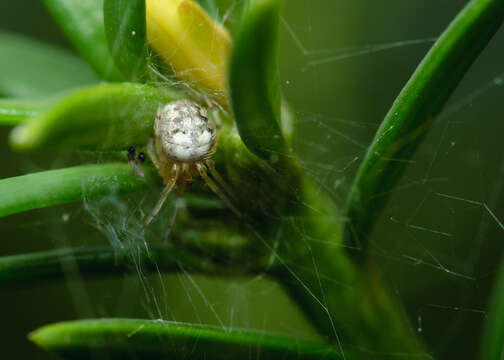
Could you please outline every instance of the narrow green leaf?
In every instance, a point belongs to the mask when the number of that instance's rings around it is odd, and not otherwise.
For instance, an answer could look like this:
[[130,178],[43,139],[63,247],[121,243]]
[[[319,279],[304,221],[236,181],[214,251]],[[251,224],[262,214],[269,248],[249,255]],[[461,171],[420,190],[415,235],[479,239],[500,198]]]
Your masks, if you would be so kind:
[[99,82],[89,67],[83,61],[73,54],[63,49],[16,34],[0,31],[0,96],[15,97],[28,97],[33,98],[50,96],[67,89]]
[[23,121],[40,113],[45,109],[51,105],[51,101],[34,100],[14,98],[7,98],[5,99],[0,99],[0,125],[18,125]]
[[93,198],[109,194],[122,194],[137,191],[146,187],[149,178],[140,178],[136,176],[125,159],[125,163],[114,163],[98,165],[90,165],[71,167],[63,169],[45,171],[0,180],[0,217],[24,211],[60,204],[78,201],[89,198]]
[[500,269],[494,285],[494,288],[491,295],[488,314],[485,318],[486,322],[481,344],[481,360],[495,360],[502,359],[502,355],[504,350],[504,262],[501,262]]
[[261,332],[239,329],[224,329],[213,326],[156,320],[122,319],[99,319],[57,323],[40,328],[29,335],[30,339],[38,345],[65,358],[90,359],[97,355],[105,355],[111,359],[138,358],[146,359],[177,358],[220,359],[247,359],[251,358],[272,359],[341,359],[332,349],[322,344]]
[[381,125],[362,163],[352,186],[347,200],[346,215],[349,221],[345,226],[344,233],[345,241],[365,243],[379,213],[383,208],[391,192],[409,163],[411,158],[435,119],[472,64],[499,28],[504,18],[504,0],[471,0],[457,16],[439,38],[422,61],[395,101]]
[[115,65],[112,57],[109,51],[105,37],[103,10],[103,0],[87,0],[83,1],[67,0],[44,0],[44,3],[69,40],[81,55],[84,60],[86,60],[99,76],[106,80],[115,81],[122,81],[124,78]]
[[104,14],[105,34],[109,49],[112,54],[117,66],[128,81],[139,81],[145,78],[147,74],[147,57],[148,53],[146,33],[146,23],[145,0],[104,0]]
[[[55,278],[64,279],[66,264],[76,264],[80,273],[84,275],[97,274],[109,275],[113,273],[120,272],[131,268],[133,264],[131,257],[132,252],[127,249],[115,249],[108,246],[72,249],[62,249],[25,254],[0,257],[0,286],[24,284],[29,281],[38,281],[42,279]],[[191,270],[191,258],[181,256],[172,247],[150,246],[148,254],[141,253],[135,248],[135,264],[141,265],[144,271],[156,272],[160,271],[171,272],[179,270],[178,261],[182,261]]]
[[251,0],[246,6],[244,17],[235,34],[229,69],[229,84],[232,108],[241,138],[250,151],[262,158],[267,159],[284,152],[285,146],[280,124],[280,110],[281,102],[277,52],[278,44],[279,11],[280,7],[278,0]]
[[[173,272],[180,271],[181,266],[186,271],[193,273],[202,273],[208,276],[231,276],[264,274],[265,269],[268,265],[261,263],[252,263],[254,258],[248,250],[248,260],[243,262],[244,249],[236,249],[240,246],[235,244],[240,235],[230,229],[224,229],[225,225],[209,226],[201,226],[202,221],[197,221],[193,218],[181,220],[171,235],[175,242],[186,245],[182,247],[173,247],[166,243],[162,245],[150,244],[147,250],[142,243],[133,249],[124,247],[118,248],[107,246],[61,249],[0,257],[0,287],[9,285],[22,286],[35,281],[54,279],[65,280],[65,272],[68,268],[65,264],[76,265],[80,274],[85,275],[98,275],[107,276],[133,269],[135,272],[140,265],[144,273]],[[204,252],[215,252],[216,249],[221,252],[225,249],[237,253],[241,250],[240,255],[241,261],[226,261],[222,255],[216,262]],[[140,218],[137,231],[146,230]],[[195,250],[194,245],[200,246]]]
[[181,96],[173,91],[144,85],[128,83],[119,84],[103,84],[79,90],[65,97],[58,101],[46,111],[17,127],[13,131],[10,138],[11,144],[16,150],[33,150],[42,147],[55,147],[71,149],[108,150],[123,150],[132,145],[145,145],[153,133],[153,127],[157,106],[177,99]]

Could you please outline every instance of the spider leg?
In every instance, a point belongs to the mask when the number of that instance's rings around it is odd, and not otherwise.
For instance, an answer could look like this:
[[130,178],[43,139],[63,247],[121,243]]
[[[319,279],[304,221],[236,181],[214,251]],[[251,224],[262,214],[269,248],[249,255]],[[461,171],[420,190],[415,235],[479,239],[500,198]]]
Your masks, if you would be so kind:
[[241,218],[242,214],[238,210],[232,203],[229,198],[223,190],[213,179],[208,176],[206,166],[202,163],[196,161],[196,167],[200,175],[213,192],[219,196],[233,212],[236,215]]
[[215,168],[214,162],[211,160],[207,160],[206,159],[205,164],[211,175],[215,180],[218,185],[222,188],[233,201],[236,201],[235,197],[234,197],[227,184],[223,179]]
[[147,153],[149,157],[153,163],[157,170],[158,168],[158,171],[161,167],[161,162],[160,162],[155,149],[154,139],[152,138],[150,138],[148,142],[147,149]]
[[147,219],[144,226],[148,226],[159,212],[161,209],[168,196],[176,185],[179,174],[179,167],[175,164],[172,169],[173,173],[173,176],[171,180],[166,185],[161,194],[160,198],[156,204],[152,212]]
[[175,208],[168,224],[168,226],[163,236],[164,241],[165,240],[168,240],[168,238],[172,230],[176,220],[179,210],[181,207],[179,203],[180,201],[180,199],[177,195],[177,199],[175,202]]

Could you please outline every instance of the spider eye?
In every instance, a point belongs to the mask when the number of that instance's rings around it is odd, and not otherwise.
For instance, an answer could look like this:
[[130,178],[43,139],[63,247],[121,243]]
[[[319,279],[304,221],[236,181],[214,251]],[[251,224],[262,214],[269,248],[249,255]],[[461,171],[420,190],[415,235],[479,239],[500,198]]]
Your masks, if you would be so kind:
[[143,163],[144,162],[146,158],[145,153],[141,152],[138,155],[138,160]]
[[132,146],[130,146],[127,151],[128,151],[128,154],[132,156],[134,156],[134,155],[136,151],[134,147]]

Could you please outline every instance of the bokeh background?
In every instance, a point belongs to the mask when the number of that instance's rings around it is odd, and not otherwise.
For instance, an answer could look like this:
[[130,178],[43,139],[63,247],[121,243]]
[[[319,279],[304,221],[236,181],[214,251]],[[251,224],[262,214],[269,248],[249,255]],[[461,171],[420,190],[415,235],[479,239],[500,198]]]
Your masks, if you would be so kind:
[[[502,139],[504,132],[504,34],[501,30],[473,66],[420,148],[382,215],[371,240],[371,255],[410,317],[412,326],[425,341],[432,356],[437,359],[475,359],[482,334],[482,327],[488,317],[488,299],[504,246],[504,161]],[[295,0],[286,2],[282,18],[280,66],[284,96],[295,110],[298,123],[296,146],[306,171],[340,206],[366,148],[394,99],[432,43],[467,1],[459,0],[391,0],[384,2],[361,0]],[[63,281],[45,281],[0,290],[0,304],[2,357],[53,359],[26,340],[26,333],[42,325],[58,321],[97,316],[158,317],[154,300],[158,300],[164,319],[271,330],[316,338],[316,332],[279,286],[266,278],[212,279],[184,274],[147,278],[152,290],[145,291],[136,273],[128,274],[106,278],[83,278],[75,274]],[[0,219],[0,256],[105,241],[101,231],[91,225],[93,213],[78,203],[29,212]],[[0,0],[0,30],[18,33],[71,50],[70,46],[38,0]],[[62,166],[72,161],[69,155],[52,153],[14,154],[6,146],[9,128],[0,128],[1,178]]]

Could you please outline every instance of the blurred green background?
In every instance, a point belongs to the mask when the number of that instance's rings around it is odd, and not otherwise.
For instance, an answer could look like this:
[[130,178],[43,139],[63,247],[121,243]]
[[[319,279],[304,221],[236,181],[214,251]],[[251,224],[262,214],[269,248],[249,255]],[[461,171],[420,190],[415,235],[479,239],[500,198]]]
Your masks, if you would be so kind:
[[[482,326],[487,318],[487,301],[503,249],[504,230],[498,221],[504,221],[504,159],[502,147],[504,99],[504,34],[501,30],[471,69],[419,150],[381,217],[371,240],[371,255],[410,317],[413,330],[423,337],[433,357],[443,359],[474,359],[480,342]],[[361,0],[293,0],[285,3],[281,33],[281,73],[284,94],[296,113],[298,121],[297,149],[307,174],[341,206],[360,161],[378,126],[394,99],[432,43],[466,2],[461,0],[391,0],[384,2]],[[46,323],[95,316],[162,317],[169,319],[280,331],[307,337],[316,337],[314,330],[278,285],[262,277],[251,279],[208,279],[200,276],[193,278],[186,274],[147,278],[147,291],[133,270],[131,274],[105,279],[70,277],[64,282],[50,281],[0,290],[0,313],[3,320],[1,333],[3,358],[53,358],[37,349],[25,339],[28,332]],[[104,235],[92,225],[93,203],[87,211],[79,203],[35,211],[0,219],[0,255],[5,255],[106,241]],[[69,45],[47,14],[39,0],[0,1],[0,29],[24,34],[40,41],[56,43],[69,49]],[[0,178],[66,165],[70,160],[68,155],[47,153],[31,155],[11,153],[6,145],[8,128],[0,128],[0,152],[3,156]]]

